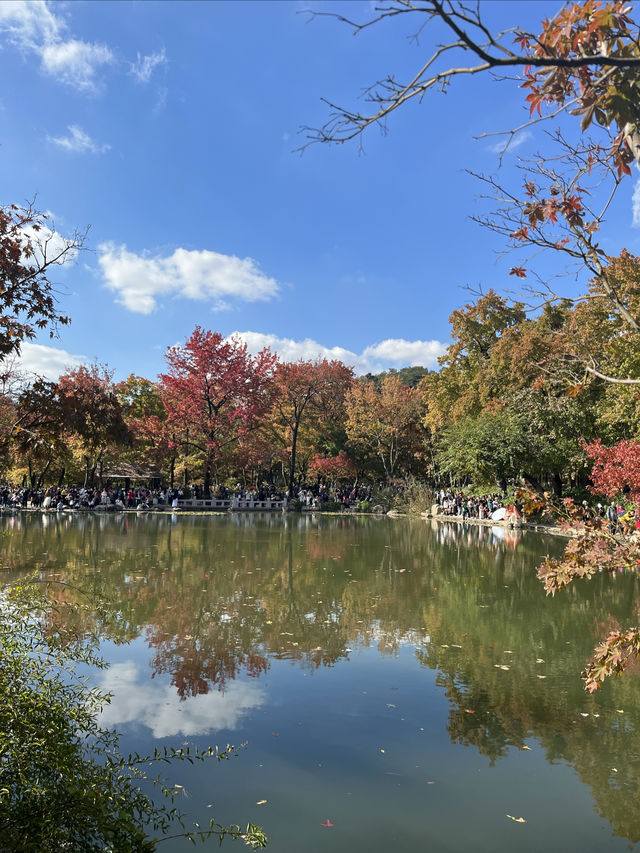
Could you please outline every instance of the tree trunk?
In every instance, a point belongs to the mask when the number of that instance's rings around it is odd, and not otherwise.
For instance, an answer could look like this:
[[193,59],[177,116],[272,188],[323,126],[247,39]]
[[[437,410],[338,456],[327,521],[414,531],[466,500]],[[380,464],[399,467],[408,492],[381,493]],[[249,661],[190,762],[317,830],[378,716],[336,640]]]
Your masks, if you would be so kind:
[[297,444],[297,438],[299,427],[299,423],[296,423],[292,431],[292,439],[291,460],[289,476],[289,500],[293,499],[293,495],[295,471]]
[[563,482],[560,474],[556,473],[553,476],[553,489],[554,495],[558,498],[562,498],[563,486]]
[[62,488],[63,483],[66,472],[66,468],[67,467],[63,466],[58,480],[58,488]]
[[46,463],[44,468],[38,480],[37,488],[41,488],[44,484],[44,480],[47,473],[50,467],[52,459],[51,460],[51,456]]

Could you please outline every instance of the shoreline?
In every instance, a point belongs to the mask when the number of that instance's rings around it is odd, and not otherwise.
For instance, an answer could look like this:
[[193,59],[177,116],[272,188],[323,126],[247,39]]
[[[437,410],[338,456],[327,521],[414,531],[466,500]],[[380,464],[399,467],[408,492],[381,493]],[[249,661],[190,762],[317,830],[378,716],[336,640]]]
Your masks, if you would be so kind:
[[[435,515],[427,511],[416,516],[396,510],[391,510],[386,513],[368,513],[344,511],[332,512],[323,512],[319,510],[306,510],[303,514],[315,512],[320,515],[331,516],[361,517],[416,518],[444,523],[501,528],[507,530],[537,532],[569,539],[578,535],[570,530],[564,530],[556,526],[523,521],[518,524],[512,522],[473,518],[464,519],[460,516],[439,514]],[[139,510],[135,508],[113,509],[79,508],[59,510],[53,508],[31,507],[0,507],[0,516],[18,513],[39,513],[47,515],[58,514],[85,514],[110,515],[123,513],[140,515],[145,514],[168,514],[202,516],[225,516],[230,514],[229,510],[194,509],[165,507],[153,507]],[[276,510],[261,510],[237,510],[243,514],[259,512],[274,514]],[[279,511],[279,513],[287,515],[292,513]]]
[[574,538],[577,534],[570,530],[564,530],[556,526],[523,521],[517,523],[487,519],[468,518],[464,520],[461,516],[440,514],[434,515],[429,512],[424,512],[419,515],[425,520],[433,520],[440,523],[444,523],[467,524],[476,526],[499,527],[509,530],[520,531],[524,530],[568,538]]

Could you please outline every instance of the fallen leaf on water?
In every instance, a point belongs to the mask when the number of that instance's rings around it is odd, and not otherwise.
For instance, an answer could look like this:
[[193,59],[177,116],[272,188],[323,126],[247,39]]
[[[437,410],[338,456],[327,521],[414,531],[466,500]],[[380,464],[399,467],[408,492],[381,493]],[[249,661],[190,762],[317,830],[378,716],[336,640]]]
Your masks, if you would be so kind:
[[267,803],[267,800],[265,799],[261,799],[263,800],[257,801],[256,805],[262,805]]
[[513,654],[513,651],[509,650],[504,650],[503,653],[506,654]]
[[396,705],[391,703],[387,703],[386,707],[391,708],[395,708],[396,706]]
[[461,649],[462,647],[461,645],[455,644],[451,644],[452,647],[455,648]]
[[613,767],[615,768],[611,768],[612,772],[616,772],[616,773],[618,772],[617,768]]
[[537,678],[542,679],[544,679],[548,676],[542,675],[537,675]]
[[427,781],[428,786],[429,785],[431,785],[435,784],[435,781]]
[[581,716],[584,717],[588,717],[589,715],[589,713],[583,712],[585,713],[581,712]]
[[321,825],[325,827],[333,827],[334,825],[328,818],[324,823],[323,821]]
[[380,749],[381,754],[382,753],[385,753],[385,750],[384,749]]
[[517,818],[511,815],[507,814],[506,816],[510,819],[515,822],[521,823],[525,823],[526,821],[525,819],[521,817]]
[[465,713],[471,714],[475,714],[475,710],[469,709],[464,709]]
[[623,714],[624,712],[624,710],[618,709],[616,709],[616,712],[620,714]]
[[541,663],[545,663],[544,659],[538,658],[537,660],[536,658],[536,663],[541,664]]
[[280,735],[280,733],[278,732],[274,732],[271,734],[275,737],[279,737]]
[[531,751],[532,748],[527,745],[525,745],[521,748],[524,750]]
[[511,668],[507,665],[501,664],[495,664],[494,667],[503,670],[508,670]]

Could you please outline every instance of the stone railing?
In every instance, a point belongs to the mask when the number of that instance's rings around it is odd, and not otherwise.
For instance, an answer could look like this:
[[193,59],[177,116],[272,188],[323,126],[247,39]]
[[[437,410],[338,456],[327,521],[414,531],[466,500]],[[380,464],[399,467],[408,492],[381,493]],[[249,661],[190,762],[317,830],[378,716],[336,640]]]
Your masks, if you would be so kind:
[[221,511],[280,511],[284,509],[286,505],[285,500],[268,500],[238,499],[239,498],[225,499],[212,498],[208,499],[179,499],[178,506],[181,509],[191,509]]

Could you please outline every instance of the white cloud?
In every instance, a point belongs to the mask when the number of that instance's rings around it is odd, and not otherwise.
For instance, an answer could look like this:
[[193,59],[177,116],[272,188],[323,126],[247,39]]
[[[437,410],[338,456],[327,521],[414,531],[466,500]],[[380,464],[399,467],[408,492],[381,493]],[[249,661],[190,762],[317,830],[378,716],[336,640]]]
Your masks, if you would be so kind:
[[21,352],[18,363],[19,368],[54,381],[58,379],[60,375],[90,360],[85,356],[72,354],[63,349],[27,342],[21,344]]
[[522,131],[506,139],[504,136],[496,143],[489,148],[491,152],[498,155],[508,153],[512,153],[532,137],[532,133],[529,131]]
[[140,83],[148,83],[155,69],[160,66],[166,66],[168,62],[164,48],[162,51],[148,55],[142,56],[138,52],[136,62],[130,64],[130,74],[136,78]]
[[173,686],[160,683],[141,683],[137,665],[132,661],[112,665],[102,678],[101,689],[113,694],[111,703],[105,706],[99,722],[106,727],[120,726],[125,723],[136,722],[148,727],[156,739],[181,734],[186,736],[201,735],[221,729],[235,729],[246,713],[265,704],[265,690],[258,685],[239,681],[233,682],[226,687],[224,692],[216,690],[182,700]]
[[115,61],[110,49],[104,44],[89,43],[75,38],[62,38],[68,24],[52,10],[52,6],[44,0],[25,0],[21,2],[14,0],[0,0],[0,33],[4,33],[9,41],[25,54],[35,54],[40,60],[42,70],[56,79],[81,91],[90,92],[95,90],[98,69]]
[[105,152],[109,150],[111,146],[107,144],[97,144],[79,125],[68,125],[69,136],[48,137],[49,141],[69,151],[83,153],[87,152],[96,154]]
[[100,66],[110,64],[114,58],[112,52],[106,45],[93,44],[74,39],[63,42],[58,42],[43,46],[40,52],[43,69],[61,82],[68,84],[79,90],[91,91],[95,90],[95,79],[97,70]]
[[632,198],[632,227],[640,227],[640,180],[638,180],[635,185]]
[[213,302],[218,309],[227,307],[226,298],[234,298],[249,302],[270,300],[278,293],[279,286],[276,280],[265,275],[251,258],[244,259],[207,250],[193,250],[177,249],[168,257],[141,255],[128,251],[125,245],[107,243],[99,246],[99,260],[106,286],[117,294],[117,301],[131,311],[150,315],[157,307],[157,297],[166,296]]
[[377,373],[392,367],[397,369],[406,366],[422,366],[428,368],[436,368],[437,360],[445,351],[445,344],[438,341],[409,341],[402,339],[387,339],[377,344],[366,347],[360,354],[338,346],[327,347],[309,338],[299,341],[288,338],[280,338],[275,335],[247,331],[232,333],[243,340],[251,352],[255,353],[266,347],[277,353],[282,361],[318,359],[339,360],[354,367],[356,374]]
[[65,23],[54,15],[46,2],[35,1],[19,2],[12,0],[0,0],[0,32],[5,32],[12,43],[24,50],[38,50],[42,44],[50,43],[60,38],[61,33],[66,27]]

